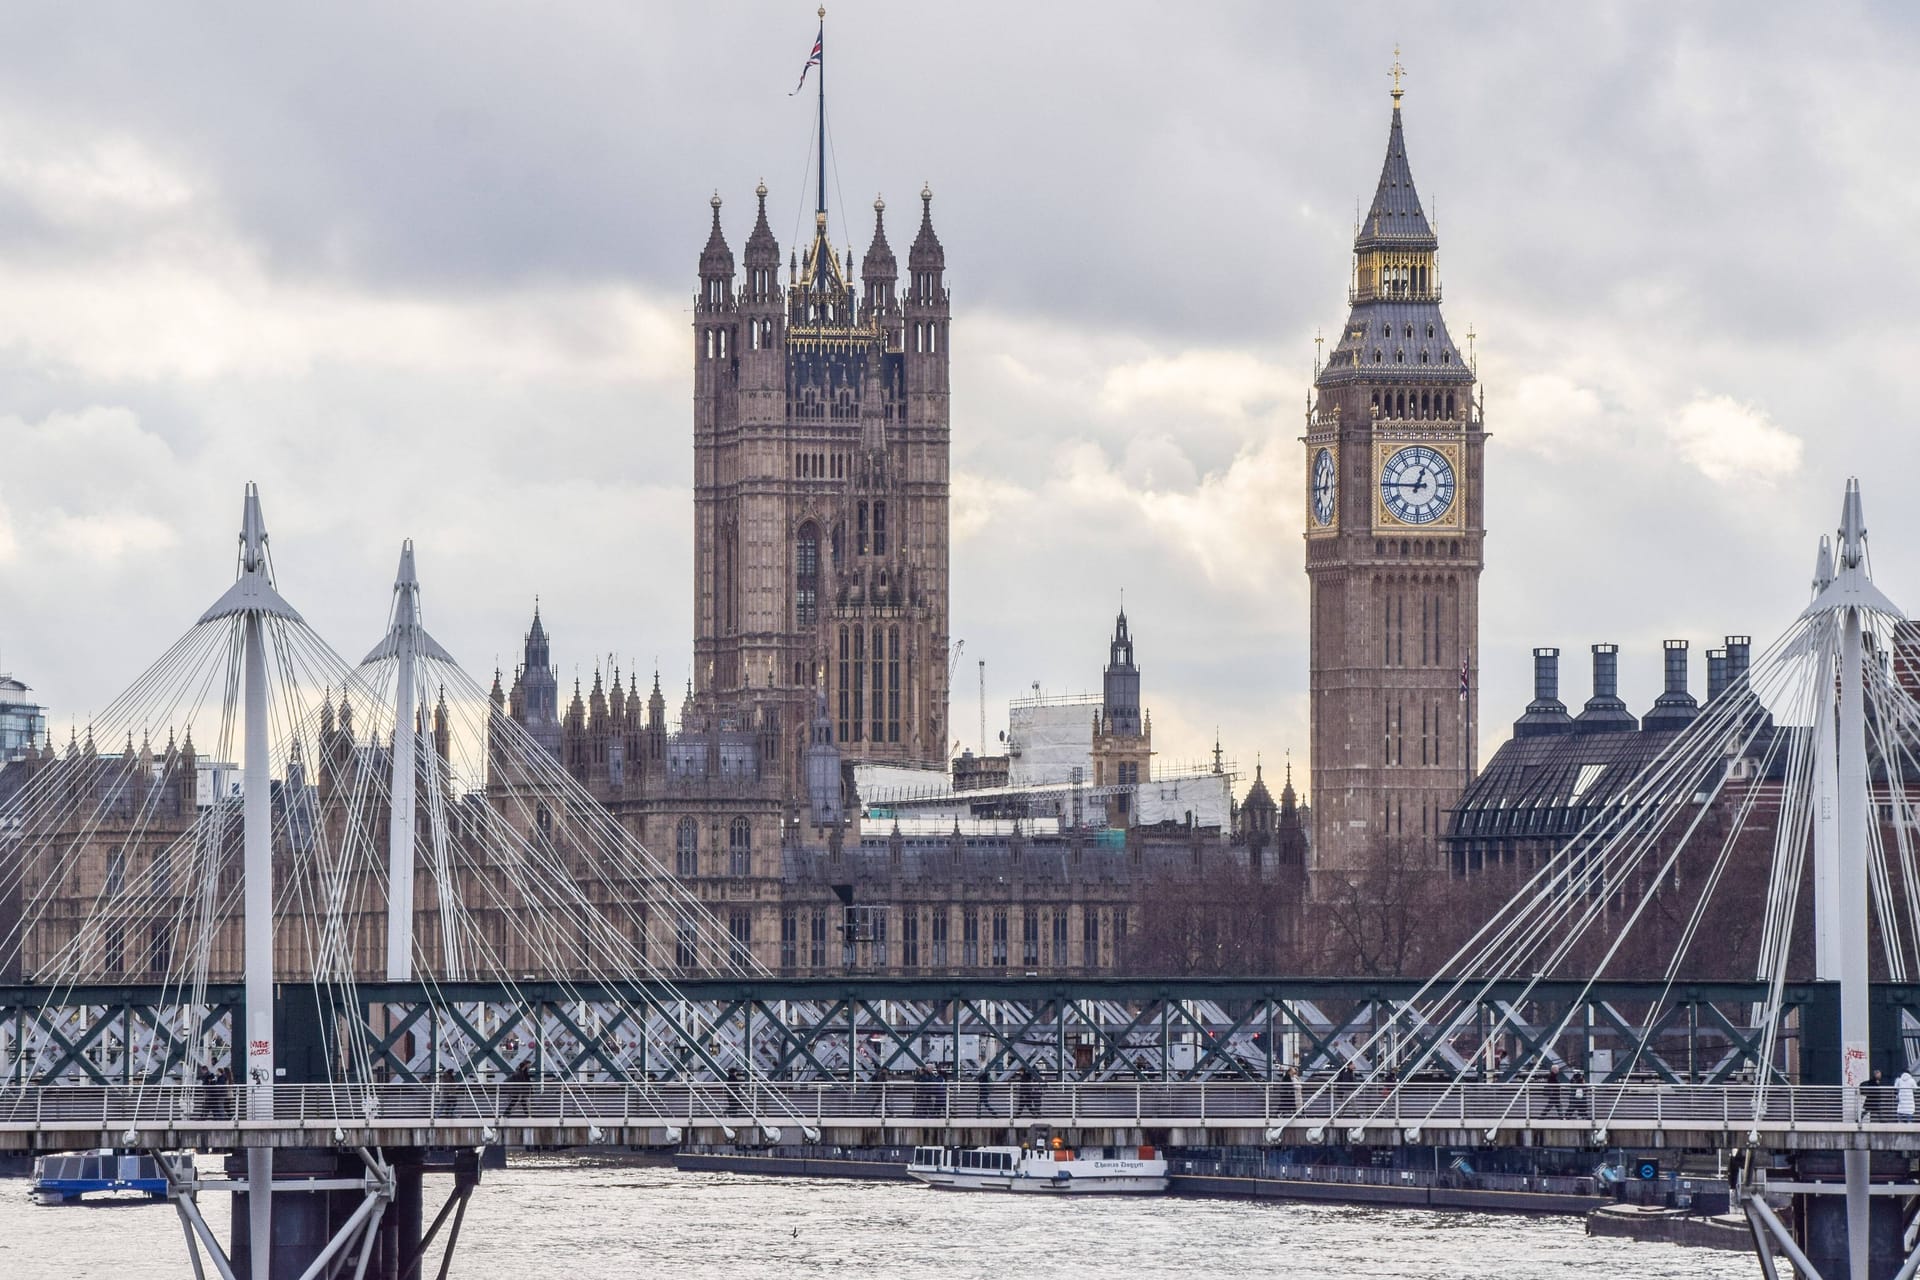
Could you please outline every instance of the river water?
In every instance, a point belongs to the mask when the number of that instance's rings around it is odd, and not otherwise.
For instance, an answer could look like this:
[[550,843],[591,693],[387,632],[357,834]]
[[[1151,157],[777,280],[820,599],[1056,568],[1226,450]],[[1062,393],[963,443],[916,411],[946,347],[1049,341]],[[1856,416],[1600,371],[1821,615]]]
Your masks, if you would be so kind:
[[[557,1158],[520,1159],[507,1171],[488,1171],[471,1203],[452,1275],[490,1280],[628,1280],[641,1275],[743,1278],[858,1274],[876,1279],[1059,1275],[1350,1278],[1569,1280],[1627,1274],[1641,1280],[1753,1277],[1758,1270],[1750,1255],[1588,1237],[1578,1217],[1529,1217],[1194,1199],[1073,1199],[935,1192],[911,1184],[684,1173],[618,1161]],[[190,1277],[176,1212],[166,1204],[125,1202],[52,1208],[31,1204],[24,1179],[0,1182],[0,1276],[7,1280]],[[227,1229],[226,1196],[210,1196],[204,1208],[223,1240]],[[447,1180],[429,1177],[427,1213],[434,1213]]]

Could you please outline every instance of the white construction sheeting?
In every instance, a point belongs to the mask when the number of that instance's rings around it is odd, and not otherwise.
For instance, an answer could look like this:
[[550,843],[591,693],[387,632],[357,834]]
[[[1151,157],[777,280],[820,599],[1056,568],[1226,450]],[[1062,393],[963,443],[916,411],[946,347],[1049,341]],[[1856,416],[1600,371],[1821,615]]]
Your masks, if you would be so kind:
[[1231,775],[1209,773],[1141,782],[1135,789],[1133,825],[1148,826],[1171,822],[1203,828],[1228,826],[1231,819]]
[[1017,786],[1070,783],[1077,768],[1084,783],[1092,782],[1091,757],[1094,718],[1102,706],[1100,698],[1091,695],[1037,696],[1010,702],[1008,744],[1010,785]]

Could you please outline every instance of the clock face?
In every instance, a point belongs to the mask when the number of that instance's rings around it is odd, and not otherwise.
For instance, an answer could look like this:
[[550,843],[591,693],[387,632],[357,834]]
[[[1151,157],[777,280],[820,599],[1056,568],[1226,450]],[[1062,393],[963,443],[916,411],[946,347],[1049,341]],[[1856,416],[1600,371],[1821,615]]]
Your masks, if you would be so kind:
[[1330,450],[1324,447],[1317,452],[1312,469],[1312,493],[1311,508],[1313,517],[1317,525],[1324,527],[1331,524],[1335,514],[1337,479],[1337,468]]
[[1408,525],[1429,525],[1439,520],[1449,512],[1455,493],[1456,483],[1452,466],[1442,454],[1426,446],[1416,445],[1399,449],[1389,457],[1382,468],[1380,483],[1383,507],[1395,520]]

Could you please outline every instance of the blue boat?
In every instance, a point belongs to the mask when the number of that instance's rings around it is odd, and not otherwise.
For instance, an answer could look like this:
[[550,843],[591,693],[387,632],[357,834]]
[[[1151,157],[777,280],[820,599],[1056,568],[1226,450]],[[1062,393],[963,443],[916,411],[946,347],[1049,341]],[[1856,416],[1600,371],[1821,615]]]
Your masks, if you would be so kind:
[[57,1205],[76,1201],[87,1195],[103,1193],[142,1193],[154,1200],[166,1199],[167,1177],[158,1160],[153,1155],[102,1150],[83,1154],[49,1155],[35,1159],[31,1191],[36,1201],[43,1205]]

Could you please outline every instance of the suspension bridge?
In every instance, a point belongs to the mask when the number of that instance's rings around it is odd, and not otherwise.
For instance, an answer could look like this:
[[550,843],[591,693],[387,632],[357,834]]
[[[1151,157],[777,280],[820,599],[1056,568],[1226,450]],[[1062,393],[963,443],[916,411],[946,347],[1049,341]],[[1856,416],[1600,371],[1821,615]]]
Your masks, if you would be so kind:
[[[1920,1057],[1920,889],[1908,779],[1920,779],[1920,713],[1896,661],[1904,618],[1871,582],[1859,488],[1849,485],[1836,538],[1822,542],[1810,605],[1743,677],[1554,854],[1432,979],[794,979],[767,973],[698,898],[592,798],[426,631],[412,545],[402,548],[387,632],[359,664],[341,659],[280,592],[258,495],[246,493],[234,584],[62,754],[44,750],[0,811],[0,964],[1,1148],[231,1152],[223,1179],[167,1163],[192,1270],[229,1276],[415,1275],[447,1215],[443,1276],[479,1174],[470,1149],[499,1142],[555,1146],[983,1141],[1037,1123],[1103,1140],[1193,1144],[1625,1147],[1726,1153],[1765,1275],[1783,1252],[1804,1277],[1908,1280],[1919,1268],[1910,1177],[1879,1177],[1875,1155],[1920,1151],[1920,1127],[1873,1092],[1870,1067]],[[1752,972],[1719,982],[1694,981],[1683,962],[1730,867],[1759,847],[1768,858],[1768,889]],[[1685,930],[1663,975],[1616,976],[1621,949],[1657,903],[1685,905]],[[241,764],[238,792],[202,806],[190,795],[203,750]],[[432,1227],[423,1227],[422,1176],[450,1171],[455,1188]],[[232,1238],[217,1241],[198,1207],[214,1191],[235,1195]],[[136,950],[157,982],[115,983]],[[1794,1230],[1768,1203],[1795,1196]]]

